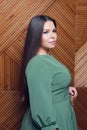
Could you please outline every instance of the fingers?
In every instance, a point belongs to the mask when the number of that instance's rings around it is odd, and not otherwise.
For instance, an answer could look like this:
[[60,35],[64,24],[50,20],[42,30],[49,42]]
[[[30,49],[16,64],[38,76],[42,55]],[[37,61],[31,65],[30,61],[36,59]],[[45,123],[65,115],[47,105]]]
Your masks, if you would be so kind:
[[75,87],[70,87],[69,90],[71,96],[73,100],[77,98],[78,94],[78,93]]

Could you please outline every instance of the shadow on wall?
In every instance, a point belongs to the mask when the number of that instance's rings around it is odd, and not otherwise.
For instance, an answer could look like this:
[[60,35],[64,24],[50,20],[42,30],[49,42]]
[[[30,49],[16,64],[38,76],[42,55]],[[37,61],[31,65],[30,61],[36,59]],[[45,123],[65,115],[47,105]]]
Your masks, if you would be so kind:
[[86,86],[77,88],[78,94],[78,96],[74,103],[75,113],[76,111],[77,122],[78,126],[83,130],[87,130],[87,84]]
[[0,126],[0,130],[6,130],[6,129],[1,123]]

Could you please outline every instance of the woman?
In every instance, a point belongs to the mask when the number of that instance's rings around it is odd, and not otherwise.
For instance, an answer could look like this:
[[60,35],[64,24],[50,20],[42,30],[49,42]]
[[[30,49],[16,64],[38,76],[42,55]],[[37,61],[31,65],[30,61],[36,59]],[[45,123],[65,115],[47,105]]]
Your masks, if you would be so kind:
[[[73,87],[69,87],[71,79],[71,77],[68,69],[51,55],[49,55],[49,50],[55,47],[57,39],[56,28],[56,21],[48,16],[42,15],[38,15],[34,17],[33,17],[29,25],[29,26],[26,38],[23,56],[22,69],[22,82],[24,78],[24,82],[21,85],[26,87],[24,88],[28,88],[28,92],[26,89],[25,93],[25,97],[28,93],[29,95],[29,100],[30,106],[27,110],[24,116],[22,123],[21,130],[77,130],[76,123],[75,115],[70,99],[70,94],[74,98],[78,97],[77,96],[77,92],[75,88]],[[27,99],[26,96],[25,99]]]

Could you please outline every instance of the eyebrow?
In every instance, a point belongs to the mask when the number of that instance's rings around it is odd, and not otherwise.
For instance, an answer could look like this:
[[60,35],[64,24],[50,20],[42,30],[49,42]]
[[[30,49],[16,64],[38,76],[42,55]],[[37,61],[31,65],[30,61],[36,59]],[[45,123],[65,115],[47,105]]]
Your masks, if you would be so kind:
[[[51,30],[49,29],[42,29],[45,30]],[[52,29],[55,30],[56,30],[56,28]]]

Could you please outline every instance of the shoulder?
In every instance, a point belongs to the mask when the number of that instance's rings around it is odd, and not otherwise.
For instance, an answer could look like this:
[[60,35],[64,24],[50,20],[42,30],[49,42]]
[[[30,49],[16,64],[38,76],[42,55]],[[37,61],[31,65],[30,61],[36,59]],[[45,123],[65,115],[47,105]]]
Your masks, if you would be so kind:
[[45,67],[45,63],[46,64],[44,59],[40,56],[36,56],[32,58],[29,62],[26,67],[25,73],[27,73],[29,70],[29,72],[32,71],[36,71],[40,70],[40,69]]

